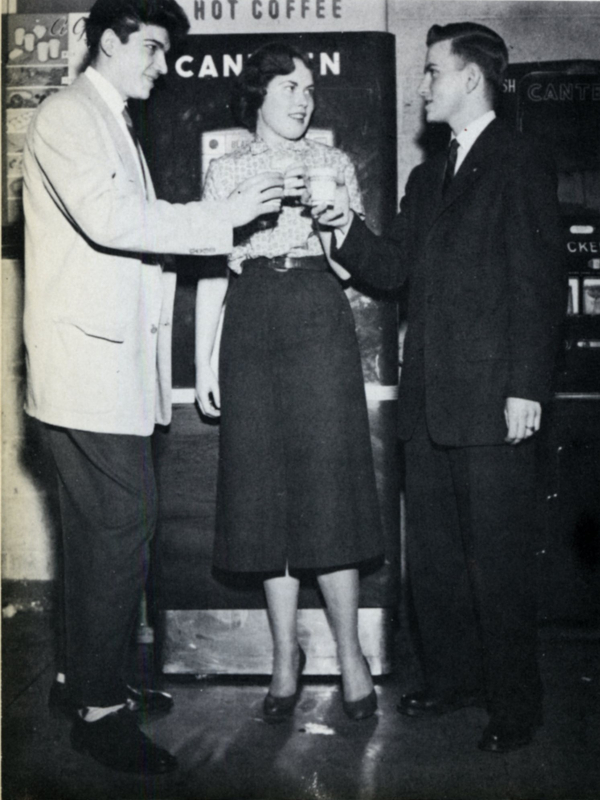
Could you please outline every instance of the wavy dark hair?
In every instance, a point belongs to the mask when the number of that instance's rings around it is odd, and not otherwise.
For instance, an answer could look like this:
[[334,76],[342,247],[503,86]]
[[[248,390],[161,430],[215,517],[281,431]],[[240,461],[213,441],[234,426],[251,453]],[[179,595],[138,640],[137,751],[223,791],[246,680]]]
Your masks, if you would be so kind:
[[233,86],[231,101],[231,108],[236,123],[242,125],[252,132],[256,130],[257,114],[263,103],[267,88],[272,79],[279,75],[287,75],[292,73],[296,66],[294,61],[299,59],[314,75],[314,68],[307,55],[294,46],[277,42],[271,42],[258,49],[248,58],[240,75]]
[[110,29],[114,31],[122,43],[126,43],[131,34],[139,30],[142,24],[155,25],[166,29],[172,44],[180,41],[189,31],[189,21],[181,6],[174,0],[96,0],[85,23],[85,30],[88,49],[87,63],[93,63],[98,56],[101,37],[105,30]]
[[489,94],[489,98],[495,105],[502,90],[504,75],[508,62],[508,52],[505,42],[496,32],[481,24],[471,22],[450,23],[444,26],[434,25],[428,31],[426,43],[428,47],[438,42],[447,40],[451,42],[451,52],[460,58],[466,63],[474,63],[479,66],[484,76]]

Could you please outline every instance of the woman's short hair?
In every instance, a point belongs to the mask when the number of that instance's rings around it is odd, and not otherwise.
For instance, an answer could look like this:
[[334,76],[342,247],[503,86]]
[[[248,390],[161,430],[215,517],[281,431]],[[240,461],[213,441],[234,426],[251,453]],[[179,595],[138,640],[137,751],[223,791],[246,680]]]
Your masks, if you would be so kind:
[[490,92],[490,99],[495,102],[502,90],[504,75],[508,62],[508,52],[505,42],[496,32],[481,24],[470,22],[459,22],[443,26],[437,25],[432,26],[428,31],[426,43],[428,47],[438,42],[447,40],[451,42],[451,52],[465,61],[477,64],[481,69]]
[[131,34],[139,30],[142,24],[154,25],[164,28],[167,32],[172,43],[182,39],[189,31],[189,21],[181,6],[174,0],[96,0],[85,23],[85,29],[88,48],[87,63],[94,63],[98,55],[102,35],[107,28],[113,30],[122,43],[126,43]]
[[307,56],[296,47],[284,43],[272,42],[258,49],[248,58],[240,75],[234,84],[231,101],[232,112],[236,123],[242,125],[252,132],[256,131],[256,125],[258,112],[263,103],[267,88],[272,79],[279,75],[287,75],[292,73],[296,67],[295,60],[300,60],[312,73],[313,67]]

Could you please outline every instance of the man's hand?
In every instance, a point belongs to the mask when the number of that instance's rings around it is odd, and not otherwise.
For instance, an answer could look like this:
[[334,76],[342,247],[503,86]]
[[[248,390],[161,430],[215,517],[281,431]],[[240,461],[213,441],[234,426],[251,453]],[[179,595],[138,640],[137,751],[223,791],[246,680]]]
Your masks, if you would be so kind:
[[505,404],[505,409],[504,413],[507,426],[507,435],[505,439],[507,443],[515,445],[532,435],[539,430],[541,422],[541,406],[538,402],[521,398],[507,397]]
[[345,235],[349,229],[353,213],[350,208],[350,202],[347,188],[345,183],[338,183],[336,187],[335,202],[333,207],[323,204],[313,206],[311,213],[314,219],[323,227],[334,228]]
[[220,392],[218,379],[210,365],[197,366],[196,377],[195,397],[202,412],[205,416],[212,418],[216,418],[220,416]]
[[263,214],[279,213],[284,190],[284,179],[282,174],[278,172],[263,172],[249,178],[239,184],[226,201],[228,217],[231,221],[234,227],[240,227],[247,224]]

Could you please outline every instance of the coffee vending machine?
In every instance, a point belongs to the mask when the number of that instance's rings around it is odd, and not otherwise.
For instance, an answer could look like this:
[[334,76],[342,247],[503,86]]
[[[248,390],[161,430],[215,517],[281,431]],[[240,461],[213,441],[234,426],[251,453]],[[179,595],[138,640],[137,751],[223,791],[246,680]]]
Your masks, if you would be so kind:
[[[309,135],[343,149],[355,163],[370,227],[380,231],[397,210],[395,38],[386,32],[332,33],[274,34],[189,35],[182,54],[142,109],[138,127],[146,137],[145,148],[159,197],[178,202],[199,199],[204,174],[210,159],[231,151],[249,133],[236,127],[229,108],[230,87],[246,56],[268,40],[290,41],[312,57],[316,81],[316,107]],[[194,402],[194,305],[198,278],[222,273],[223,258],[178,257],[169,267],[178,273],[173,335],[174,420],[168,429],[159,429],[155,435],[160,512],[150,593],[161,626],[162,668],[165,673],[214,674],[270,673],[272,648],[261,579],[215,573],[212,567],[219,424],[202,418]],[[392,299],[375,296],[362,289],[346,288],[355,319],[361,354],[379,496],[386,541],[386,561],[362,577],[358,629],[373,675],[392,671],[392,637],[397,618],[400,543],[398,470],[395,433],[398,371],[397,305]],[[299,638],[308,656],[308,674],[329,674],[338,672],[335,644],[316,584],[302,585],[299,604]]]

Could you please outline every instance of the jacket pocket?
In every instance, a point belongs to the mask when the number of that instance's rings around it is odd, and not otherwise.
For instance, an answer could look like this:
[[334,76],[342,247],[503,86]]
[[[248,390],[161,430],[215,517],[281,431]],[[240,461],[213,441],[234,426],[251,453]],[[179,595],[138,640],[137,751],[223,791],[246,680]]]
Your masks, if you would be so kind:
[[52,329],[52,355],[53,363],[52,374],[48,376],[48,391],[52,405],[85,414],[102,414],[112,411],[117,407],[123,378],[124,365],[123,360],[123,335],[112,329],[106,330],[92,324],[80,325],[71,321],[55,324]]
[[70,325],[78,329],[88,336],[117,343],[123,343],[125,340],[125,324],[116,324],[105,319],[91,319],[70,315],[56,318],[53,321],[60,325]]

